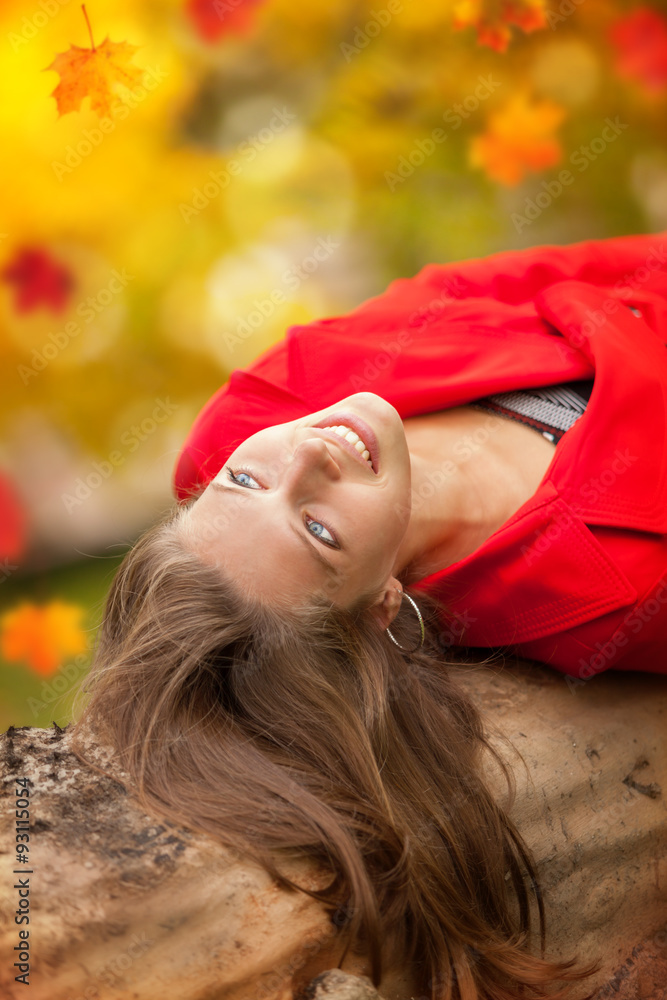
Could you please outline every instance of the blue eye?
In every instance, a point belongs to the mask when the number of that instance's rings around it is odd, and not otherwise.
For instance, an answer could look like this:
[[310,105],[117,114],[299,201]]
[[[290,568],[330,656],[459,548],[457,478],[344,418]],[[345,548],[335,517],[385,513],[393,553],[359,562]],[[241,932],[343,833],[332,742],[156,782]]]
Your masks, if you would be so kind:
[[[226,467],[229,479],[233,482],[251,489],[261,488],[252,474],[245,470],[241,470],[236,474],[228,467]],[[252,480],[256,483],[256,487],[250,486],[239,477],[245,476]]]
[[[311,532],[313,534],[324,542],[332,547],[338,548],[338,546],[335,539],[327,527],[322,522],[314,520],[315,519],[306,518],[306,524],[309,531],[313,526],[318,529]],[[326,534],[328,538],[323,537]]]
[[[336,549],[340,548],[336,538],[332,531],[324,522],[311,518],[306,514],[305,522],[307,530],[316,537],[324,544]],[[230,481],[249,489],[260,489],[262,488],[253,474],[249,470],[239,469],[235,474],[230,467],[226,466],[225,470]],[[246,477],[256,484],[251,486],[240,477]],[[310,530],[314,526],[315,530]]]

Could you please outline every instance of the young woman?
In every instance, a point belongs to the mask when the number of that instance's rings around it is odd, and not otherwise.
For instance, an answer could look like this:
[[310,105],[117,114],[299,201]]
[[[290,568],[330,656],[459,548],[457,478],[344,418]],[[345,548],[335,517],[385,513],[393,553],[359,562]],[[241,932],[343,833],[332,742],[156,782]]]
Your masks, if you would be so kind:
[[[345,316],[290,329],[286,338],[243,371],[237,370],[200,412],[174,472],[178,503],[127,555],[111,587],[88,689],[92,695],[80,725],[93,724],[117,748],[147,805],[258,859],[280,880],[274,851],[299,851],[331,865],[333,882],[321,896],[340,926],[341,946],[367,949],[373,980],[380,983],[383,956],[403,954],[432,1000],[565,996],[546,989],[585,978],[588,970],[544,959],[544,918],[532,862],[518,832],[482,780],[482,754],[492,752],[481,718],[448,672],[445,652],[455,646],[498,648],[550,664],[577,685],[603,669],[665,670],[667,578],[667,252],[662,236],[640,236],[507,253],[463,264],[431,265]],[[536,895],[542,935],[542,958],[531,953],[529,879]]]

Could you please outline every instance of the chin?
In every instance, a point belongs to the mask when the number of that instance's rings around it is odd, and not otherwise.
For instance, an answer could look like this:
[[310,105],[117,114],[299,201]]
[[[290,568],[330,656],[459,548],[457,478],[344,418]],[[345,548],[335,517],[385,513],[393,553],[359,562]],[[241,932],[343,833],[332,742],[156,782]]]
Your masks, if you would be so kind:
[[382,405],[389,406],[383,398],[375,393],[369,391],[365,391],[354,394],[346,399],[351,400],[358,400],[362,403],[365,401],[372,405],[377,405],[378,403]]
[[379,414],[383,416],[400,420],[400,416],[394,407],[381,396],[372,392],[361,392],[348,397],[345,402],[349,403],[353,406],[357,406],[362,413],[365,409],[370,412]]

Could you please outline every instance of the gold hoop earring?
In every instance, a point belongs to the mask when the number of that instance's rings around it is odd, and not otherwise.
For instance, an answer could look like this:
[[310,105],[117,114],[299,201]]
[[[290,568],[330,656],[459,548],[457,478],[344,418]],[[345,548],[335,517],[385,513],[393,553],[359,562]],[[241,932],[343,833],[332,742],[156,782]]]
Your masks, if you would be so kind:
[[411,649],[407,649],[400,644],[395,638],[388,627],[385,630],[393,643],[402,651],[411,653],[416,651],[422,647],[425,637],[425,630],[422,616],[417,605],[410,595],[401,590],[393,588],[403,596],[407,597],[414,609],[417,615],[419,620],[421,636],[417,645]]

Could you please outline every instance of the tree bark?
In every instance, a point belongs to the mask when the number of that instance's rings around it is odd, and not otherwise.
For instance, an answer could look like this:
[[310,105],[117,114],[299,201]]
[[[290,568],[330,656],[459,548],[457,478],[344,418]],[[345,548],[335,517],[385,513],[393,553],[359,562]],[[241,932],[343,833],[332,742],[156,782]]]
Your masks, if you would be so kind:
[[[29,995],[32,1000],[165,1000],[420,1000],[410,969],[388,967],[377,991],[371,987],[366,956],[348,953],[341,964],[345,944],[319,903],[303,893],[283,891],[262,869],[224,850],[212,839],[143,813],[132,799],[132,785],[103,747],[93,748],[97,762],[111,772],[107,778],[81,764],[68,747],[73,727],[63,730],[12,727],[0,740],[3,809],[0,821],[0,995],[8,1000]],[[516,776],[517,796],[511,813],[536,858],[545,896],[548,954],[552,957],[600,958],[603,968],[588,988],[598,987],[600,1000],[664,1000],[667,981],[667,809],[663,792],[667,784],[667,676],[608,672],[573,687],[561,674],[536,664],[510,663],[504,666],[460,665],[454,669],[497,732],[494,741],[502,749],[503,733],[522,754],[528,771],[505,749]],[[282,869],[308,888],[327,884],[331,874],[307,862],[280,862]],[[16,805],[25,802],[23,779],[29,784],[29,840],[17,839]],[[504,790],[491,767],[488,777],[504,802]],[[26,964],[30,994],[18,980]]]

